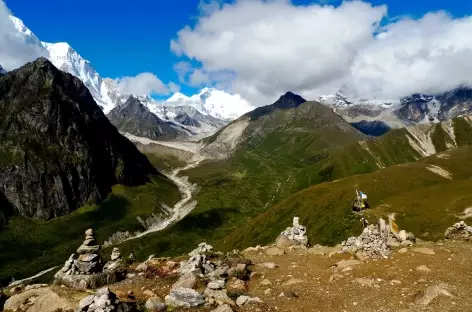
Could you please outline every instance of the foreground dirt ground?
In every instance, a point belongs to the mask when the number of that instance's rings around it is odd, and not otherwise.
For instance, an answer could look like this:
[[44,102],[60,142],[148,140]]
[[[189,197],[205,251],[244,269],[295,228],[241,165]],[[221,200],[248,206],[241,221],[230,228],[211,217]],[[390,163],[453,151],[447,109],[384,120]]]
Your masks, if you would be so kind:
[[[321,247],[304,250],[300,249],[286,250],[283,255],[269,256],[265,251],[248,252],[244,255],[254,262],[253,276],[249,282],[249,295],[261,298],[265,303],[236,308],[236,311],[294,311],[353,312],[360,311],[364,312],[441,311],[459,312],[472,311],[472,242],[444,241],[436,243],[423,242],[411,247],[395,249],[389,259],[358,261],[346,254],[335,254],[336,248]],[[131,290],[139,298],[145,299],[144,291],[150,289],[163,298],[175,280],[171,278],[150,278],[139,277],[133,280],[128,280],[111,286],[111,289],[122,295]],[[277,267],[272,269],[266,268],[263,263],[274,263]],[[210,311],[213,309],[199,308],[194,311]]]

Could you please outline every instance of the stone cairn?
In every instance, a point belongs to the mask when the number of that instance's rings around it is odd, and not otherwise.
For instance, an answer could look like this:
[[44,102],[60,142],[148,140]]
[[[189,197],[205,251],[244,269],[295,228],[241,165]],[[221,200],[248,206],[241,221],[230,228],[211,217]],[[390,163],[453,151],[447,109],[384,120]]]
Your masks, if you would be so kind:
[[99,253],[101,246],[96,243],[93,230],[89,228],[85,233],[85,239],[81,246],[77,249],[78,256],[73,253],[65,263],[62,269],[55,274],[55,282],[63,284],[75,288],[82,289],[99,287],[107,283],[112,282],[118,279],[119,274],[115,274],[120,267],[122,262],[119,250],[115,247],[113,250],[110,261],[103,265],[102,259]]
[[69,258],[65,263],[63,267],[60,271],[66,275],[90,274],[95,273],[101,271],[102,267],[102,259],[98,253],[102,247],[100,245],[96,245],[96,241],[94,237],[93,229],[88,229],[85,233],[85,239],[81,246],[76,250],[79,255],[77,259],[76,254],[72,254]]
[[468,226],[464,221],[460,221],[447,229],[445,233],[445,238],[450,239],[470,239],[472,236],[472,226]]
[[355,255],[360,259],[367,258],[387,258],[391,252],[391,247],[406,246],[412,245],[415,240],[414,235],[403,230],[399,230],[398,227],[394,221],[394,215],[390,215],[388,224],[381,217],[377,225],[370,224],[365,227],[361,235],[357,237],[351,237],[346,241],[342,242],[342,248],[341,252],[346,252]]
[[299,217],[293,217],[293,226],[288,228],[280,234],[276,241],[276,245],[279,247],[288,247],[298,245],[307,246],[308,242],[308,239],[306,235],[307,232],[306,227],[299,225]]
[[197,248],[192,251],[188,254],[191,258],[187,261],[180,262],[180,270],[181,274],[190,273],[201,273],[203,268],[204,271],[210,272],[214,271],[214,267],[215,267],[207,257],[213,250],[213,246],[209,245],[205,243],[200,243]]
[[120,302],[116,295],[107,288],[105,287],[96,291],[95,295],[90,295],[86,297],[81,300],[78,307],[75,311],[78,312],[109,312],[113,311],[122,312],[135,311],[135,307],[129,303]]

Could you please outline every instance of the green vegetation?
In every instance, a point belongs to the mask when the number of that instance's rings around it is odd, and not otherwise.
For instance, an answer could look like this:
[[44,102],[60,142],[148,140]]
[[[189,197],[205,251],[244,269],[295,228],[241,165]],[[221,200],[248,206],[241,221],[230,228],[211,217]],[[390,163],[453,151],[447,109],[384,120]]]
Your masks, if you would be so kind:
[[84,207],[75,211],[69,215],[51,220],[46,222],[19,217],[14,217],[0,234],[0,281],[5,280],[12,276],[18,279],[36,274],[39,271],[53,266],[62,264],[78,247],[83,242],[85,229],[94,228],[99,242],[103,242],[113,233],[125,229],[130,231],[143,230],[136,218],[137,216],[146,217],[153,213],[160,213],[160,202],[171,206],[180,199],[180,194],[176,186],[166,178],[156,175],[151,183],[137,187],[125,187],[121,185],[114,186],[109,198],[99,205]]
[[[457,215],[472,205],[472,195],[469,190],[472,179],[472,148],[466,147],[447,152],[446,156],[440,158],[433,156],[417,162],[394,166],[377,172],[349,177],[333,182],[319,184],[289,197],[226,237],[223,244],[227,248],[243,248],[252,245],[270,243],[286,227],[290,225],[292,216],[299,216],[301,224],[307,225],[309,239],[312,244],[335,244],[360,231],[359,217],[351,212],[351,203],[354,197],[354,186],[357,185],[369,195],[369,202],[373,208],[366,213],[373,223],[378,216],[385,217],[388,213],[396,212],[399,226],[413,232],[416,236],[426,239],[438,239],[442,236],[446,228],[458,220]],[[427,169],[427,165],[436,165],[452,174],[452,181]]]

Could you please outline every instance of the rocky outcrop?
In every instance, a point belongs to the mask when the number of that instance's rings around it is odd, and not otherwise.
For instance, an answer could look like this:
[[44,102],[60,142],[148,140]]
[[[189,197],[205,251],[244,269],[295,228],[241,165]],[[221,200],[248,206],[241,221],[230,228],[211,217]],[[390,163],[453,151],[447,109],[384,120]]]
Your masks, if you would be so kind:
[[31,311],[42,312],[65,311],[72,311],[75,307],[74,303],[69,300],[58,295],[51,287],[47,287],[47,285],[31,285],[21,292],[13,295],[5,302],[4,309],[6,311]]
[[[126,185],[138,185],[149,181],[148,175],[158,173],[145,156],[140,153],[130,141],[123,137],[109,121],[95,102],[89,91],[78,78],[60,71],[44,58],[40,58],[0,77],[0,193],[11,206],[14,212],[23,216],[46,220],[65,215],[87,203],[96,203],[106,198],[112,186],[118,183]],[[3,206],[0,206],[1,215],[8,215]]]
[[139,137],[144,137],[155,140],[156,139],[161,139],[166,140],[186,137],[189,133],[179,128],[171,122],[163,120],[158,117],[150,111],[147,107],[143,105],[138,97],[133,96],[129,96],[125,103],[112,109],[107,115],[112,124],[116,126],[119,131],[130,133]]
[[276,241],[277,247],[283,248],[298,245],[306,246],[308,243],[308,239],[306,235],[306,227],[299,225],[299,217],[293,217],[293,226],[288,228],[280,234]]
[[74,254],[66,261],[62,269],[55,274],[55,283],[65,285],[73,288],[85,290],[85,289],[96,288],[119,281],[124,277],[125,273],[122,267],[120,251],[115,247],[113,250],[110,261],[103,265],[99,252],[102,246],[97,244],[94,235],[93,230],[90,229],[85,232],[85,239],[81,246],[77,249],[78,256]]
[[447,229],[445,233],[445,238],[450,239],[462,239],[469,240],[472,236],[472,226],[468,226],[464,221],[460,221]]

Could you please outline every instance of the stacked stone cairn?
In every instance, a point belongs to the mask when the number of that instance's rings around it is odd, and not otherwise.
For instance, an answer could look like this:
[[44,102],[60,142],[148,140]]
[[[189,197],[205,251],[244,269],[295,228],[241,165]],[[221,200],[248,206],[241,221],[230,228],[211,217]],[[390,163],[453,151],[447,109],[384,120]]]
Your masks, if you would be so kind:
[[276,245],[282,248],[299,245],[307,246],[308,242],[307,233],[306,227],[300,225],[298,216],[293,218],[293,223],[292,227],[289,227],[284,231],[280,234],[276,241]]
[[102,259],[99,253],[101,246],[97,244],[92,229],[88,229],[85,233],[85,239],[81,246],[77,249],[78,256],[73,253],[65,263],[62,269],[55,274],[55,282],[79,289],[96,288],[118,280],[120,274],[117,272],[121,265],[121,256],[118,248],[114,248],[110,261],[103,265]]
[[[196,307],[205,304],[218,306],[219,311],[232,311],[232,307],[236,307],[237,303],[230,297],[237,298],[241,296],[247,291],[247,286],[246,282],[249,278],[251,272],[249,268],[251,264],[250,260],[241,258],[240,253],[231,253],[225,254],[218,252],[214,252],[212,246],[205,243],[200,243],[196,249],[189,253],[189,260],[181,262],[178,271],[180,277],[176,283],[172,286],[169,294],[165,298],[165,303],[169,306],[175,308],[184,308]],[[246,304],[253,304],[262,302],[257,298],[251,298],[243,303]],[[208,285],[203,293],[195,290],[201,283]]]
[[415,241],[414,235],[403,230],[399,230],[398,227],[394,221],[395,220],[392,214],[389,218],[389,223],[387,224],[384,219],[380,218],[378,224],[376,225],[371,224],[365,227],[361,235],[357,237],[351,237],[346,241],[342,242],[342,248],[341,252],[356,255],[359,259],[372,258],[387,258],[391,253],[391,247],[408,246],[412,245]]
[[128,303],[120,302],[116,295],[107,288],[105,287],[96,291],[95,295],[90,295],[86,297],[81,300],[77,309],[76,308],[76,312],[109,312],[113,311],[120,312],[125,312],[136,311],[136,307]]
[[464,221],[460,221],[447,229],[445,233],[445,237],[448,239],[470,239],[472,236],[472,226],[468,226]]

